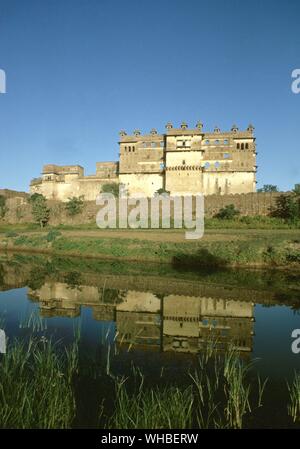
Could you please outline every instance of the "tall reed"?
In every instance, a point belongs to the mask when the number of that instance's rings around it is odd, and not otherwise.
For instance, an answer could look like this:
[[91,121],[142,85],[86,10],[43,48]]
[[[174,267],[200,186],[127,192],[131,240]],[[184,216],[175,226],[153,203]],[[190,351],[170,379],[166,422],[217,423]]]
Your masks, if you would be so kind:
[[289,394],[288,414],[292,417],[293,421],[293,422],[300,421],[300,372],[295,372],[293,381],[291,384],[287,383]]
[[0,365],[0,428],[66,428],[71,427],[75,412],[75,399],[70,381],[77,367],[76,351],[74,347],[64,353],[59,351],[55,344],[47,340],[37,340],[32,337],[26,342],[14,341],[8,345],[7,352]]

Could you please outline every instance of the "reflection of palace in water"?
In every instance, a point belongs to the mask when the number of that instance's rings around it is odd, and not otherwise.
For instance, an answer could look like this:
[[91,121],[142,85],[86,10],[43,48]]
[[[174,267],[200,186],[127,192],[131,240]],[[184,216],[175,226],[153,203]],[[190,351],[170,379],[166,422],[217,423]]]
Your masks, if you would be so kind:
[[209,338],[217,341],[221,348],[225,343],[232,342],[237,349],[250,352],[252,347],[254,312],[254,303],[210,296],[193,296],[178,294],[155,294],[148,291],[129,290],[92,286],[71,286],[67,283],[62,282],[46,281],[41,288],[34,290],[29,289],[29,296],[39,301],[41,314],[45,317],[59,316],[72,317],[80,315],[82,306],[92,308],[94,319],[104,321],[114,321],[116,325],[116,339],[119,345],[129,345],[132,349],[137,348],[164,351],[189,352],[196,353]]

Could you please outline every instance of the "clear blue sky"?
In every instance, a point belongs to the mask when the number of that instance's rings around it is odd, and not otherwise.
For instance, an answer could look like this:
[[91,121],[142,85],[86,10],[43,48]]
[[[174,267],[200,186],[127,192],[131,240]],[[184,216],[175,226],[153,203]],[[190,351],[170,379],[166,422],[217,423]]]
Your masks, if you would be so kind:
[[300,108],[300,94],[296,95],[291,92],[291,71],[300,67],[300,0],[205,1],[187,0],[0,0],[0,68],[5,70],[7,77],[7,94],[0,94],[0,187],[27,190],[31,178],[39,176],[43,163],[70,164],[77,163],[84,166],[88,175],[94,173],[96,161],[118,159],[118,133],[121,128],[130,132],[136,127],[147,133],[153,126],[163,133],[167,120],[177,124],[184,120],[192,127],[199,118],[204,124],[204,130],[211,130],[216,125],[227,131],[235,121],[241,129],[253,122],[257,139],[258,157],[258,186],[267,183],[277,184],[281,189],[288,189],[300,180],[300,147],[299,142]]

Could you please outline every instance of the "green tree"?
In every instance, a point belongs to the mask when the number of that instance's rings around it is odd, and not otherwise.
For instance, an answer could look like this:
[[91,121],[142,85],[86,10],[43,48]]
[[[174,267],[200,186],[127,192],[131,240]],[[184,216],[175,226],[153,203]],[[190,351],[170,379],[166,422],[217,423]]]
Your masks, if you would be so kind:
[[3,219],[8,210],[8,208],[6,206],[6,197],[2,195],[0,195],[0,218],[2,218]]
[[293,192],[296,196],[300,196],[300,183],[296,184],[294,186]]
[[33,218],[34,216],[35,221],[39,223],[42,229],[48,223],[50,216],[50,210],[48,207],[46,198],[43,195],[36,193],[32,195],[29,199],[30,205],[31,203]]
[[68,215],[73,216],[74,216],[82,212],[84,204],[84,200],[83,202],[84,197],[82,196],[78,197],[72,197],[68,199],[68,202],[67,202],[65,207],[68,214]]
[[119,185],[116,183],[106,183],[101,186],[101,193],[112,193],[115,197],[119,197]]
[[273,216],[287,220],[292,220],[292,221],[297,219],[300,218],[300,216],[299,199],[292,195],[280,195],[276,200],[276,205],[275,209],[272,214]]
[[257,190],[259,192],[278,192],[278,187],[275,185],[269,184],[265,184],[263,187]]
[[232,219],[237,216],[240,215],[240,211],[235,208],[234,204],[228,204],[230,205],[226,205],[223,209],[222,207],[217,214],[216,213],[215,218],[224,219],[228,219],[228,220]]

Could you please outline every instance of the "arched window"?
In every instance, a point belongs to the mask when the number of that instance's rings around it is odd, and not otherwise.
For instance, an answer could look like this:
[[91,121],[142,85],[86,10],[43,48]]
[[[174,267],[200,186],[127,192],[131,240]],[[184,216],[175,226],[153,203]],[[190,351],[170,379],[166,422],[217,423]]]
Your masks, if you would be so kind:
[[249,144],[247,142],[245,145],[245,149],[249,149]]
[[240,145],[241,144],[237,143],[237,149],[240,149]]
[[244,150],[244,143],[241,144],[241,149]]

